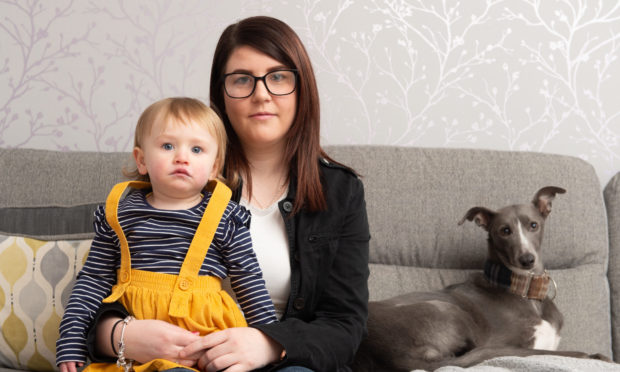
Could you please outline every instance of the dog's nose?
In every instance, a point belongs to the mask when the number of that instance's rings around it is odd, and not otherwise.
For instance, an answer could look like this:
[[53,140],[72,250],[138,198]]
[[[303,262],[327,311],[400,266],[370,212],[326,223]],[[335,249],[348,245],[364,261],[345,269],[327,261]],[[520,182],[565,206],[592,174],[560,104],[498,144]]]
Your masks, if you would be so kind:
[[519,257],[519,261],[523,268],[528,269],[534,266],[535,259],[534,255],[530,253],[527,253]]

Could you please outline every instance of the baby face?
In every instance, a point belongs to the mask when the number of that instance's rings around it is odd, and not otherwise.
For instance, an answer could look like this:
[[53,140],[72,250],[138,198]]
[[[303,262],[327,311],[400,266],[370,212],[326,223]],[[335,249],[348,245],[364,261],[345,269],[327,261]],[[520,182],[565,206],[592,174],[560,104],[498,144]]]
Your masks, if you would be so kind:
[[214,137],[205,126],[192,121],[181,123],[174,121],[157,120],[153,125],[150,131],[142,141],[142,146],[134,149],[134,156],[140,174],[148,174],[154,191],[148,202],[155,207],[166,209],[185,209],[196,205],[201,199],[201,193],[208,181],[216,177],[216,162],[218,155],[218,146]]

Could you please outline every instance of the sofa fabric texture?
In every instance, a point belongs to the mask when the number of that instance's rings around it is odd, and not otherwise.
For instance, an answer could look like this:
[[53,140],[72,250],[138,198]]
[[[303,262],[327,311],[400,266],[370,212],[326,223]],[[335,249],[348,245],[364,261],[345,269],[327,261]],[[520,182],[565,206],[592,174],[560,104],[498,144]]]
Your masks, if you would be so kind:
[[[555,302],[565,318],[560,349],[620,356],[620,265],[620,175],[615,175],[603,191],[593,168],[585,161],[569,156],[524,152],[352,145],[326,147],[327,153],[336,160],[352,167],[360,174],[364,184],[371,232],[369,287],[372,301],[411,291],[435,290],[464,279],[472,272],[483,268],[487,247],[485,231],[471,223],[457,224],[470,207],[479,206],[495,209],[514,203],[527,203],[542,186],[560,186],[568,192],[557,196],[546,224],[542,251],[546,267],[559,288]],[[54,345],[58,324],[76,275],[84,261],[92,238],[92,219],[96,205],[102,203],[111,187],[124,179],[121,169],[132,161],[130,153],[61,152],[25,149],[0,149],[0,342],[0,372],[16,369],[40,371],[54,370]]]

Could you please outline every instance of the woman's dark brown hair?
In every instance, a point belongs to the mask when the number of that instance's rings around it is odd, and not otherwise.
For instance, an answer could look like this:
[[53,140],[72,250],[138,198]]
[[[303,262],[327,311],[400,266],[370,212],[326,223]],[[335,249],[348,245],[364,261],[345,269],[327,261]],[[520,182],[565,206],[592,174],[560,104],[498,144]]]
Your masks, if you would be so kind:
[[239,186],[239,174],[245,175],[249,194],[252,186],[248,161],[243,151],[238,137],[234,131],[224,109],[224,91],[222,85],[222,79],[228,59],[235,49],[241,46],[248,46],[261,52],[289,67],[298,70],[297,93],[297,111],[292,124],[287,134],[284,154],[286,163],[290,165],[289,177],[296,177],[298,182],[293,213],[298,212],[303,206],[312,211],[326,210],[326,202],[321,183],[318,160],[321,156],[332,161],[324,152],[320,145],[320,111],[317,85],[309,56],[297,34],[285,23],[277,19],[264,16],[257,16],[244,19],[227,27],[222,34],[215,50],[211,73],[210,90],[211,105],[217,107],[222,115],[229,139],[225,175],[233,189]]

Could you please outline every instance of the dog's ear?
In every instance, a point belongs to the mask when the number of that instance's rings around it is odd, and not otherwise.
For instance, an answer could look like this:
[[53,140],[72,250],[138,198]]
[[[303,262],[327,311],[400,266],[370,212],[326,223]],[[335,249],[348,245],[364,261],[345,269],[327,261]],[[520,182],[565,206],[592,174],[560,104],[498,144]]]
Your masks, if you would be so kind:
[[491,220],[497,213],[484,207],[472,207],[459,222],[458,224],[461,225],[465,222],[465,220],[473,221],[479,226],[483,228],[487,231],[490,225]]
[[538,209],[543,216],[543,217],[547,217],[551,213],[552,202],[556,194],[562,194],[566,192],[566,190],[562,188],[553,186],[548,186],[540,189],[533,198],[532,202]]

